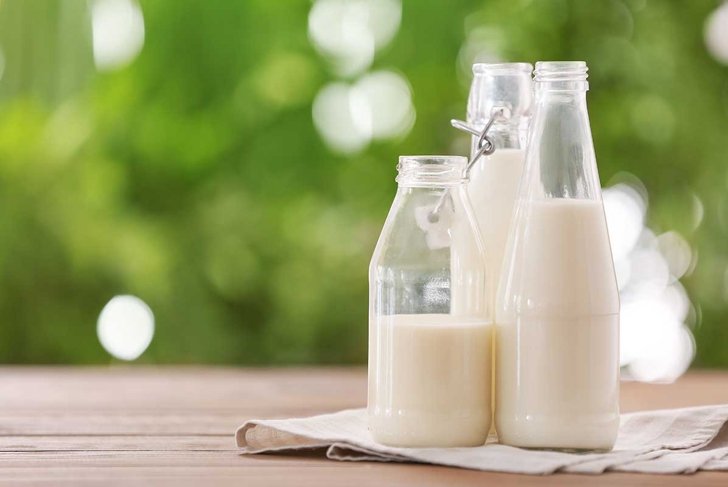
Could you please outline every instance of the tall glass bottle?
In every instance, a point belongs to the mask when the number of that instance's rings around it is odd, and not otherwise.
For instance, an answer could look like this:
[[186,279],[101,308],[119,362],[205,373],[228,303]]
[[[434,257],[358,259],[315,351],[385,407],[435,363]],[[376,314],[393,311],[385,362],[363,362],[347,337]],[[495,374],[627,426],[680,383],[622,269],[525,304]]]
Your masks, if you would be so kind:
[[[495,119],[487,133],[495,148],[495,153],[483,157],[475,163],[470,172],[469,194],[486,250],[490,299],[494,302],[500,275],[507,238],[525,160],[525,145],[532,107],[532,65],[527,63],[512,63],[484,64],[473,64],[474,77],[468,99],[467,122],[480,132],[494,115]],[[472,137],[471,159],[478,150],[478,137]],[[497,116],[502,111],[503,115]]]
[[386,445],[416,447],[439,446],[473,446],[485,443],[491,422],[491,363],[492,323],[486,295],[486,281],[483,249],[466,192],[466,158],[446,156],[405,157],[399,160],[398,190],[373,255],[370,266],[369,390],[368,407],[370,430],[375,440]]
[[609,450],[615,442],[619,421],[619,300],[586,104],[587,68],[585,62],[538,62],[535,71],[536,108],[530,131],[526,162],[499,287],[496,309],[496,427],[501,442],[515,446],[577,450]]

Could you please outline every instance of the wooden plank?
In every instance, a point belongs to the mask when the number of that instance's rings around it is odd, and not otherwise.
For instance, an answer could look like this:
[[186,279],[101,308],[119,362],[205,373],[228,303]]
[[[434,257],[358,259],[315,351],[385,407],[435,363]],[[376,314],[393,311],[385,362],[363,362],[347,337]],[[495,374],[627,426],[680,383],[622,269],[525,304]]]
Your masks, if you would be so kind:
[[[207,451],[145,451],[121,450],[119,451],[56,451],[0,452],[0,479],[4,471],[25,469],[29,472],[41,468],[53,469],[84,468],[153,468],[161,470],[171,468],[184,467],[194,469],[202,469],[215,470],[220,467],[240,469],[245,469],[249,467],[277,469],[338,468],[342,466],[339,462],[325,460],[322,452],[309,452],[287,455],[243,455],[233,450]],[[356,465],[372,465],[362,463]]]
[[106,368],[32,367],[0,367],[0,411],[12,410],[57,409],[64,411],[125,411],[142,409],[159,411],[172,410],[224,410],[253,405],[263,414],[269,407],[297,409],[300,405],[319,410],[334,410],[361,406],[366,402],[365,370],[361,368],[297,369],[243,369],[188,367],[110,367]]
[[263,415],[267,418],[282,418],[294,416],[307,416],[321,413],[320,409],[303,407],[299,408],[269,408],[264,414],[257,408],[248,408],[242,407],[233,411],[209,412],[174,411],[164,414],[142,411],[110,411],[105,413],[91,412],[81,412],[65,413],[52,410],[22,411],[6,411],[0,414],[0,436],[79,435],[176,435],[180,436],[199,435],[231,435],[244,419]]
[[132,435],[128,436],[98,435],[94,436],[72,435],[74,436],[10,436],[0,437],[0,452],[53,451],[204,451],[236,451],[233,435],[217,436],[151,436],[147,435],[143,436]]
[[[103,415],[97,413],[81,414],[67,414],[55,412],[41,412],[34,415],[22,414],[14,415],[0,414],[0,437],[7,436],[118,435],[175,435],[179,436],[202,435],[230,435],[240,420],[240,415],[235,413],[210,414],[174,413],[168,415],[150,414],[133,414],[117,412]],[[279,417],[284,415],[279,413]]]
[[672,384],[647,384],[635,382],[623,382],[621,388],[621,406],[623,411],[633,411],[697,406],[701,405],[724,404],[728,403],[728,373],[720,371],[695,371],[687,374]]
[[693,485],[725,487],[726,475],[715,472],[703,472],[689,476],[640,475],[616,473],[599,476],[569,475],[555,475],[544,477],[492,473],[419,465],[367,464],[350,463],[332,468],[320,465],[303,468],[276,468],[248,466],[244,468],[222,467],[213,469],[181,467],[160,469],[155,467],[134,468],[99,468],[91,466],[84,468],[47,468],[41,467],[30,472],[25,469],[0,469],[0,485],[16,485],[20,481],[34,485],[123,485],[145,483],[156,485],[232,485],[249,487],[294,485],[298,487],[319,487],[349,485],[360,487],[390,485],[420,487],[448,485],[448,487],[493,485],[498,486],[576,486],[587,485],[591,487],[612,486],[644,486],[665,487]]
[[322,462],[323,456],[321,452],[280,456],[272,455],[242,455],[236,450],[228,448],[220,450],[179,450],[155,451],[130,449],[113,451],[87,450],[0,452],[0,474],[6,469],[34,469],[40,466],[51,468],[104,467],[195,467],[230,467],[245,468],[249,466],[270,466],[274,468],[317,466],[335,467],[337,462]]
[[[241,456],[235,448],[232,435],[238,424],[251,417],[304,416],[366,404],[366,371],[362,368],[251,369],[191,367],[142,367],[76,368],[52,367],[10,368],[0,368],[0,485],[108,485],[120,485],[133,481],[158,485],[339,485],[343,484],[360,485],[584,485],[728,485],[728,473],[707,472],[692,476],[658,476],[609,473],[603,476],[564,475],[537,477],[478,472],[421,465],[388,465],[373,463],[346,463],[324,460],[320,454]],[[672,385],[622,384],[622,407],[624,411],[720,403],[728,403],[728,373],[694,372]]]
[[[359,476],[358,471],[362,469],[379,479],[383,469],[399,468],[418,479],[423,470],[429,472],[430,466],[410,464],[388,464],[328,461],[320,454],[262,455],[242,455],[234,451],[179,451],[157,452],[123,451],[106,452],[98,451],[71,451],[67,452],[34,452],[0,453],[0,480],[35,475],[41,472],[49,479],[78,474],[85,472],[108,478],[116,472],[127,472],[147,476],[205,475],[211,477],[227,475],[248,481],[252,475],[269,480],[278,479],[286,475],[296,479],[304,479],[310,476],[345,479],[346,483]],[[518,479],[518,485],[524,482],[530,485],[558,485],[576,483],[574,479],[599,485],[617,485],[613,478],[620,479],[620,485],[655,485],[654,479],[661,479],[660,483],[667,485],[682,485],[713,478],[725,480],[728,475],[722,472],[701,472],[696,475],[683,475],[669,476],[610,473],[601,476],[562,474],[547,476],[531,476],[472,471],[472,477],[480,480],[479,485],[487,485],[492,476],[505,479]],[[438,475],[444,475],[440,470],[458,472],[462,470],[431,466]],[[609,479],[601,482],[593,479]]]

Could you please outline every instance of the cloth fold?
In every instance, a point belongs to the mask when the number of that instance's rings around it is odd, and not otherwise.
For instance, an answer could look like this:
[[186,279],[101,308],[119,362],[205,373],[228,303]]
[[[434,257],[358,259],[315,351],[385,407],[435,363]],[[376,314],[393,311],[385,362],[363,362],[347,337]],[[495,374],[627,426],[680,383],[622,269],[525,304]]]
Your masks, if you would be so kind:
[[378,444],[372,439],[367,426],[367,414],[363,408],[304,418],[247,421],[236,432],[236,440],[243,453],[281,452],[304,449],[324,449],[328,459],[346,461],[416,462],[480,470],[541,475],[562,472],[597,474],[610,471],[674,474],[694,473],[699,470],[728,470],[728,405],[709,406],[622,414],[618,438],[614,449],[607,453],[571,453],[555,451],[523,449],[499,444],[491,437],[484,446],[465,448],[396,448]]

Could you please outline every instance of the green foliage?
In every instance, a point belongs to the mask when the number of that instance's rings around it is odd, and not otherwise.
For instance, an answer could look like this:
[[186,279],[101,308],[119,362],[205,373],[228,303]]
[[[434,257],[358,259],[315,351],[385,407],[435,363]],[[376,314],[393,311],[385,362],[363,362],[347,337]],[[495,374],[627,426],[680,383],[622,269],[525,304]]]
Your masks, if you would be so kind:
[[[603,183],[625,169],[644,181],[651,197],[650,225],[682,232],[698,250],[700,261],[686,285],[703,317],[695,331],[700,365],[728,365],[728,329],[725,325],[728,212],[726,164],[726,69],[707,56],[702,39],[703,22],[716,2],[464,0],[405,0],[402,25],[393,42],[375,58],[374,67],[401,71],[412,85],[417,121],[405,139],[374,144],[360,154],[345,157],[328,151],[312,124],[311,103],[317,91],[336,76],[311,45],[306,32],[310,1],[144,0],[145,45],[131,66],[107,74],[93,71],[87,3],[79,0],[4,0],[0,6],[0,40],[6,66],[0,84],[0,304],[0,359],[5,362],[93,363],[107,360],[95,334],[95,320],[106,301],[116,294],[136,294],[155,311],[158,332],[143,361],[243,363],[358,362],[366,358],[368,260],[394,192],[394,166],[398,154],[466,152],[467,143],[447,126],[449,118],[463,116],[469,80],[460,55],[465,38],[481,40],[498,58],[533,62],[539,59],[584,59],[590,65],[590,114]],[[705,215],[699,227],[694,224],[695,195],[704,203]]]

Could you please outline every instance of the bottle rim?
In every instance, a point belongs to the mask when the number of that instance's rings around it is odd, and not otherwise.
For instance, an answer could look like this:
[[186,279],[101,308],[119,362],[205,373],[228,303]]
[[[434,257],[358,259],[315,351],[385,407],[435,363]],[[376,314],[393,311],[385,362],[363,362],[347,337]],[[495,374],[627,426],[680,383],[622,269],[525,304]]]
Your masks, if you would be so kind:
[[467,181],[467,167],[468,159],[462,156],[448,155],[404,155],[399,157],[397,168],[398,174],[395,180],[402,186],[441,186],[459,184]]
[[512,63],[475,63],[472,67],[472,72],[477,75],[480,74],[524,74],[531,75],[533,68],[532,64],[523,62],[514,62]]
[[588,74],[588,68],[586,62],[582,61],[540,61],[536,63],[534,74],[534,82],[564,81],[586,81]]

